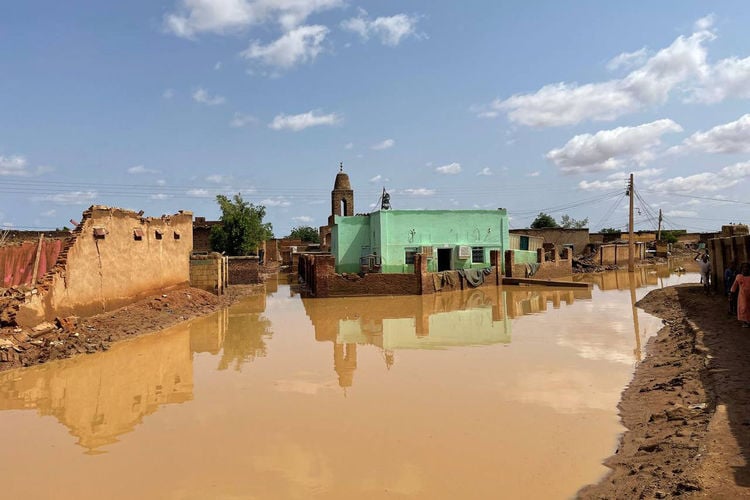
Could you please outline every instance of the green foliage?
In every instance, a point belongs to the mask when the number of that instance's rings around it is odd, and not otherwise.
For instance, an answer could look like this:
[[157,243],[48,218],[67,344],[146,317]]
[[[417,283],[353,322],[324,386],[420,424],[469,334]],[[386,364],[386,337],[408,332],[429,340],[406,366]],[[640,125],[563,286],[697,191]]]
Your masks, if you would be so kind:
[[240,194],[236,194],[232,200],[223,195],[217,195],[217,201],[222,212],[221,224],[213,226],[210,235],[211,246],[213,250],[232,256],[243,256],[255,253],[262,242],[273,237],[272,223],[262,223],[266,213],[263,205],[256,206],[243,200]]
[[661,236],[661,241],[673,244],[678,241],[677,235],[686,232],[683,230],[676,230],[674,231],[662,231]]
[[613,228],[602,228],[600,231],[600,233],[607,234],[621,234],[622,232],[621,230]]
[[530,227],[534,229],[548,228],[552,228],[559,227],[557,223],[553,217],[543,212],[540,212],[536,219],[532,222]]
[[586,228],[590,219],[586,218],[581,220],[572,219],[569,215],[566,214],[561,216],[560,223],[560,227],[567,229],[579,229]]
[[304,242],[320,243],[320,239],[318,230],[312,227],[308,226],[297,226],[292,229],[288,237],[288,238],[293,239],[298,239]]

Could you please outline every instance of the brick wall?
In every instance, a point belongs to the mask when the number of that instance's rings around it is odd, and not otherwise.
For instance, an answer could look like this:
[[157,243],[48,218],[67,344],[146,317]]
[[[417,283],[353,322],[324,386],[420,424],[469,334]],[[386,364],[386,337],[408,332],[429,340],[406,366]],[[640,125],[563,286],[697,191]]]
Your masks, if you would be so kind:
[[228,257],[228,278],[229,284],[255,284],[260,282],[259,265],[259,258],[256,256],[244,256],[240,257]]
[[215,253],[207,255],[193,255],[190,261],[190,280],[191,286],[211,292],[221,296],[225,291],[227,280],[227,271],[228,269],[227,258]]
[[[537,262],[538,266],[535,273],[529,277],[533,279],[546,279],[567,277],[572,275],[572,260],[570,248],[564,248],[562,257],[558,257],[555,252],[549,253],[549,259],[543,248],[537,249]],[[530,268],[525,264],[516,264],[514,250],[507,250],[505,254],[505,277],[523,278],[527,276],[527,270]]]

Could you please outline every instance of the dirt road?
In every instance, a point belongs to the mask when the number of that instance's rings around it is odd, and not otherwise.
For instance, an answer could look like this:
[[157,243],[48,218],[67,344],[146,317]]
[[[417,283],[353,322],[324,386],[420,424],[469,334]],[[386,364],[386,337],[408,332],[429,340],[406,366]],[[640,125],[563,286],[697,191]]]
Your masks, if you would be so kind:
[[750,467],[747,460],[750,455],[750,330],[742,328],[736,318],[728,315],[726,298],[720,295],[705,296],[699,284],[653,290],[638,305],[648,312],[662,318],[665,326],[649,344],[647,357],[637,368],[634,379],[624,393],[619,407],[626,431],[616,453],[605,462],[613,471],[599,483],[582,489],[578,495],[583,498],[668,498],[673,496],[711,498],[750,498]]

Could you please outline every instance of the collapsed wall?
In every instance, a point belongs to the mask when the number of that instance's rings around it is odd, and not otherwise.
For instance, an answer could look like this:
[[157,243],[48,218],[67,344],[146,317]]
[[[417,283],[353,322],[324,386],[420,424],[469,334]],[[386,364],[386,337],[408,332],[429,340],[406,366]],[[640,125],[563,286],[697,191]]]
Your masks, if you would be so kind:
[[31,295],[15,314],[18,325],[34,325],[42,321],[72,314],[86,316],[117,308],[142,298],[165,290],[190,286],[190,254],[192,250],[192,212],[181,211],[177,214],[158,218],[142,217],[142,213],[103,206],[92,206],[83,213],[83,218],[66,241],[53,268],[43,276],[35,294]]

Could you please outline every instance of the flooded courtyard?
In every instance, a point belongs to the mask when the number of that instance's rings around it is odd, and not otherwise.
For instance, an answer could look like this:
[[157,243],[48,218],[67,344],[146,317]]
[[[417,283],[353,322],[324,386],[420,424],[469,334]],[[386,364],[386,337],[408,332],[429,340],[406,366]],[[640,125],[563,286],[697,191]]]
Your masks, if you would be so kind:
[[645,268],[631,275],[620,271],[582,277],[593,284],[592,288],[500,287],[425,296],[307,299],[285,282],[269,281],[267,294],[248,298],[222,312],[115,345],[109,351],[0,374],[0,428],[5,429],[0,465],[7,497],[119,498],[566,498],[607,472],[601,461],[613,452],[621,430],[616,406],[649,337],[658,331],[662,322],[632,306],[652,288],[699,280],[695,274],[670,275],[668,269]]

